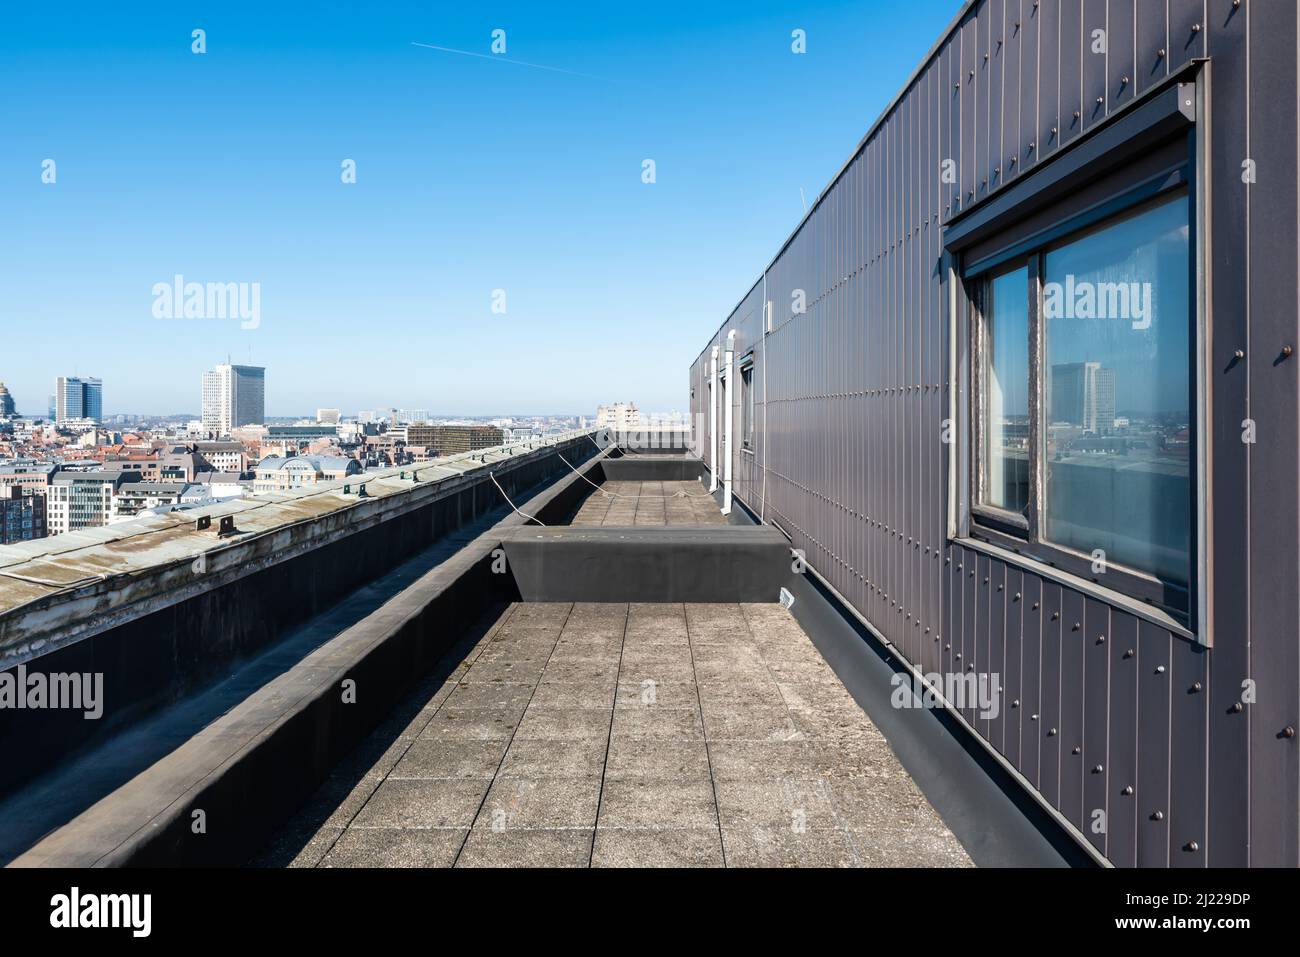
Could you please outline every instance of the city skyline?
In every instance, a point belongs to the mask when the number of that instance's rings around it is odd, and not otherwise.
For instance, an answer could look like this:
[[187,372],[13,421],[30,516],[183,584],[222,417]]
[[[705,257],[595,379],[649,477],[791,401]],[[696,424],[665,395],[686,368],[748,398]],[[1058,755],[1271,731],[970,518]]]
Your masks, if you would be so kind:
[[[0,205],[25,228],[0,238],[6,343],[0,371],[24,413],[42,409],[56,370],[3,361],[16,355],[38,355],[52,328],[73,344],[72,362],[111,382],[105,414],[195,409],[194,375],[220,358],[271,369],[266,414],[283,415],[324,405],[358,409],[381,403],[470,414],[508,408],[589,409],[624,394],[650,409],[684,408],[696,324],[734,307],[735,288],[754,283],[754,262],[768,260],[953,13],[954,0],[924,0],[904,6],[826,2],[784,11],[669,4],[652,16],[591,4],[550,12],[515,3],[484,12],[401,2],[359,17],[350,7],[295,11],[237,3],[197,11],[160,4],[79,11],[75,30],[32,8],[0,13],[0,69],[12,88],[41,89],[40,98],[12,97],[0,105],[7,146],[0,160]],[[161,302],[155,287],[173,288],[240,283],[235,300],[260,306],[259,321],[187,317],[183,301]],[[506,58],[574,72],[533,69],[491,59],[492,30],[506,31]],[[792,149],[774,143],[754,160],[768,117],[776,115]],[[548,375],[581,357],[584,376]],[[419,47],[416,42],[484,53],[487,59]],[[195,28],[206,30],[206,53],[190,52]],[[791,50],[795,29],[806,32],[806,54]],[[645,160],[656,163],[654,183],[642,182]],[[54,161],[55,182],[41,182],[46,159]],[[355,162],[355,183],[343,182],[345,160]],[[861,58],[861,37],[871,37],[871,58]]]

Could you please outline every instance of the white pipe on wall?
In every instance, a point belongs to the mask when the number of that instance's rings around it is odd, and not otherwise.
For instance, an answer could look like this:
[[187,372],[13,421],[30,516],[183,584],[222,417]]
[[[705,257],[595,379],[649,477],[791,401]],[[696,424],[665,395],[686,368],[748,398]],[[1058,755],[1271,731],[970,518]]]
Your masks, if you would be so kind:
[[734,452],[733,437],[733,408],[735,403],[734,352],[735,330],[728,331],[725,358],[726,405],[724,411],[724,442],[725,448],[724,471],[724,489],[722,514],[729,514],[732,506],[732,473]]
[[716,491],[718,484],[718,448],[717,407],[719,390],[718,385],[718,366],[719,346],[712,347],[709,393],[710,473],[710,492]]

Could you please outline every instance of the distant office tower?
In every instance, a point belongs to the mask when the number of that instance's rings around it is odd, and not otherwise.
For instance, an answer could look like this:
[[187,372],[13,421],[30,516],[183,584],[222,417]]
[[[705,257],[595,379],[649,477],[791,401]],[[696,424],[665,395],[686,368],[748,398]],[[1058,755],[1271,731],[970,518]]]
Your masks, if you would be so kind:
[[251,424],[261,424],[265,418],[265,368],[224,364],[204,373],[202,388],[202,422],[205,430],[220,435],[229,434],[232,429]]
[[55,408],[54,413],[55,421],[60,423],[72,420],[87,419],[99,423],[102,418],[102,381],[97,378],[61,377],[56,378]]
[[1051,418],[1054,422],[1074,424],[1093,434],[1107,434],[1113,431],[1116,415],[1115,382],[1114,370],[1105,368],[1096,362],[1056,364],[1052,368],[1052,397]]
[[322,408],[317,410],[316,422],[320,424],[339,424],[341,417],[341,410],[337,409],[326,409]]
[[0,417],[11,416],[16,415],[16,408],[14,400],[2,381],[0,384]]

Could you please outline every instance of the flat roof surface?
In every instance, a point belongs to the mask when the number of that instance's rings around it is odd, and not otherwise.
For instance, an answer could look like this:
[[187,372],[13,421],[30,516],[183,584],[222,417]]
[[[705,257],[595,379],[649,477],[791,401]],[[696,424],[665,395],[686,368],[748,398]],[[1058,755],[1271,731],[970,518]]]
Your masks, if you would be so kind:
[[606,481],[585,500],[571,522],[571,526],[672,526],[676,525],[725,524],[726,520],[713,498],[699,481]]
[[254,864],[272,866],[970,866],[969,857],[787,610],[776,604],[660,604],[514,603],[481,638],[451,650],[447,662],[379,729],[344,762]]

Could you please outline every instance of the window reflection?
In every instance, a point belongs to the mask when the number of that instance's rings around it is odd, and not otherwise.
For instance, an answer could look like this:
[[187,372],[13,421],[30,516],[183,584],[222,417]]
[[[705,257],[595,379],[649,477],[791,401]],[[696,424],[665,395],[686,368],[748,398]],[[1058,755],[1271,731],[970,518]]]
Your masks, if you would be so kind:
[[983,431],[982,465],[983,473],[981,504],[1017,513],[1025,512],[1029,499],[1028,440],[1029,436],[1028,381],[1028,268],[1024,267],[994,278],[986,287],[981,350],[983,361],[982,387]]
[[1044,357],[1045,539],[1110,563],[1119,563],[1185,586],[1190,576],[1192,426],[1191,420],[1188,202],[1184,196],[1089,234],[1044,256]]

